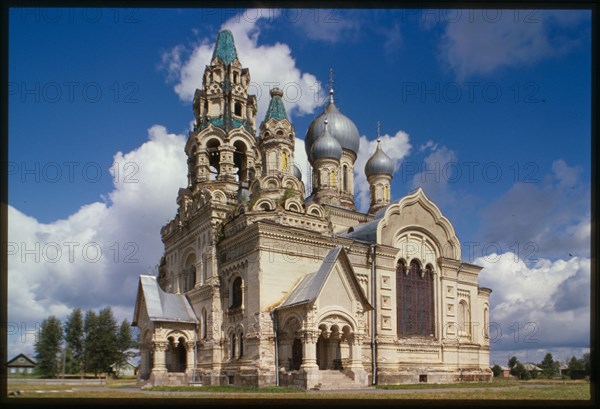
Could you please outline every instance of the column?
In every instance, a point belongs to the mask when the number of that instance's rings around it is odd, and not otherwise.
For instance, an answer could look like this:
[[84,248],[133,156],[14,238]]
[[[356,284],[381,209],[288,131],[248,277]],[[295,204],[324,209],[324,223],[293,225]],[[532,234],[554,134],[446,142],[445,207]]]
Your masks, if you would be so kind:
[[168,343],[164,341],[154,341],[153,345],[154,347],[154,363],[152,371],[167,371],[166,364],[165,353],[168,347]]
[[302,342],[303,340],[303,356],[301,368],[306,369],[318,369],[316,358],[316,345],[318,337],[318,333],[315,331],[306,331],[303,335]]
[[362,337],[353,334],[349,340],[350,342],[351,353],[350,366],[352,368],[363,368],[362,361]]
[[194,369],[195,371],[195,347],[194,349],[195,342],[193,341],[187,341],[185,345],[187,354],[186,357],[186,372],[190,373],[190,375]]

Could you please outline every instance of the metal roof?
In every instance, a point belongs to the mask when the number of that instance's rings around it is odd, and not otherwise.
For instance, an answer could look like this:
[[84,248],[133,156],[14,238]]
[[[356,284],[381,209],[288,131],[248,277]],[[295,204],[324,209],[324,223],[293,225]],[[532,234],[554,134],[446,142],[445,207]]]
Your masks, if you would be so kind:
[[158,321],[198,323],[198,321],[193,310],[186,297],[181,294],[166,293],[160,288],[155,276],[141,275],[138,290],[138,300],[134,314],[134,322],[131,324],[136,326],[139,312],[139,301],[141,296],[143,296],[148,316],[151,321]]
[[232,64],[230,63],[237,58],[237,53],[232,33],[228,30],[221,30],[218,35],[213,53],[212,60],[216,57],[220,58],[222,62],[226,65]]
[[274,118],[277,120],[282,120],[287,119],[287,115],[282,98],[283,96],[283,91],[278,88],[273,88],[270,92],[271,98],[267,112],[265,117],[265,121]]
[[[340,246],[336,246],[330,250],[324,259],[318,271],[306,275],[282,303],[276,309],[284,308],[294,305],[304,304],[312,302],[317,298],[336,262],[341,253],[345,254]],[[359,293],[361,300],[369,310],[372,308],[369,303],[360,286],[353,271],[352,270],[351,275]],[[349,264],[351,269],[351,264]]]
[[282,304],[278,308],[309,302],[315,299],[324,284],[329,273],[333,267],[338,256],[341,250],[341,247],[334,247],[325,257],[318,271],[305,276],[299,284],[290,294]]

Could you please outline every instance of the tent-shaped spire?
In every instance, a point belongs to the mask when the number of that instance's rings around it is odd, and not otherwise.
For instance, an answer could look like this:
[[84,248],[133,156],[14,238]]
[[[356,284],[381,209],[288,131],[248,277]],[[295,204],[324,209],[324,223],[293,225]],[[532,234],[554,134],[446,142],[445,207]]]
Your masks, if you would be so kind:
[[229,65],[233,60],[238,59],[233,36],[230,30],[221,30],[218,35],[213,53],[212,60],[213,60],[217,57],[221,59],[221,60],[225,65]]
[[265,117],[265,121],[266,121],[272,118],[279,120],[287,119],[287,114],[284,105],[282,97],[283,97],[283,91],[278,88],[273,88],[270,92],[271,98],[269,106]]

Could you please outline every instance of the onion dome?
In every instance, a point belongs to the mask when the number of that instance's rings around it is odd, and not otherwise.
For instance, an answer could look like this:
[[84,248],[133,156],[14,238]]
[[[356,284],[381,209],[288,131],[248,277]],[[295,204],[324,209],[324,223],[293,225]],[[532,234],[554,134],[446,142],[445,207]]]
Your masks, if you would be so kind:
[[327,118],[329,125],[329,133],[338,141],[342,148],[351,151],[357,155],[360,143],[360,138],[358,130],[355,124],[347,117],[340,112],[334,103],[333,96],[333,89],[330,89],[330,99],[328,104],[323,113],[322,113],[312,121],[305,136],[305,149],[309,159],[312,159],[311,154],[312,145],[323,131],[323,120]]
[[331,135],[328,130],[328,119],[324,119],[324,124],[323,131],[314,143],[311,148],[311,156],[312,160],[328,158],[339,160],[342,154],[342,147],[336,138]]
[[394,172],[394,164],[390,157],[386,153],[381,150],[380,144],[380,140],[378,137],[377,142],[377,146],[375,151],[371,157],[370,157],[365,166],[365,173],[367,177],[380,174],[392,176]]
[[293,174],[298,180],[302,181],[302,173],[298,165],[294,163],[293,168]]

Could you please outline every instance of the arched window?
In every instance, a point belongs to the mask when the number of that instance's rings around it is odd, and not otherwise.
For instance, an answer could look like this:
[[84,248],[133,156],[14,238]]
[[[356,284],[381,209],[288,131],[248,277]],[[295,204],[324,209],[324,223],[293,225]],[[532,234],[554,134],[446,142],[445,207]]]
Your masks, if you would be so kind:
[[242,115],[242,105],[240,102],[236,102],[234,105],[234,115],[241,117]]
[[213,180],[220,175],[220,153],[219,149],[220,145],[219,140],[213,139],[207,142],[206,149],[208,154],[209,162],[210,179]]
[[234,156],[234,166],[237,170],[237,180],[243,182],[247,181],[248,177],[247,172],[248,163],[247,154],[247,146],[241,141],[236,141],[234,144],[235,149]]
[[237,84],[239,81],[239,76],[238,72],[234,71],[233,74],[233,80],[234,84]]
[[386,201],[390,201],[390,189],[389,185],[385,185],[385,199]]
[[207,310],[205,309],[202,310],[201,319],[201,339],[206,339],[207,337],[207,329],[208,321]]
[[333,169],[330,172],[330,183],[331,187],[335,187],[335,173]]
[[235,333],[232,332],[230,335],[230,357],[231,359],[235,359],[236,357],[236,338]]
[[464,300],[460,300],[458,307],[458,325],[459,333],[466,335],[470,334],[470,329],[469,310],[467,302]]
[[405,261],[401,259],[397,262],[396,273],[396,298],[397,320],[397,332],[398,336],[414,336],[429,337],[434,335],[434,317],[433,282],[433,269],[429,263],[425,269],[421,269],[421,262],[417,259],[412,259],[407,269]]
[[207,276],[207,256],[208,255],[204,254],[202,256],[202,283],[205,284],[206,284]]
[[484,334],[485,338],[489,338],[489,311],[487,307],[487,305],[484,309]]
[[281,158],[282,166],[282,171],[285,172],[286,172],[288,167],[287,162],[287,154],[286,152],[282,152]]
[[348,166],[346,165],[343,166],[342,179],[342,188],[344,192],[348,192],[349,191],[348,186]]
[[242,358],[243,354],[243,332],[239,332],[238,335],[238,358]]
[[231,290],[231,303],[230,308],[238,308],[242,306],[242,278],[238,276],[233,280]]
[[182,277],[182,283],[180,288],[180,292],[185,292],[189,291],[194,288],[195,284],[196,274],[196,269],[195,265],[196,257],[192,252],[186,259],[184,266]]

